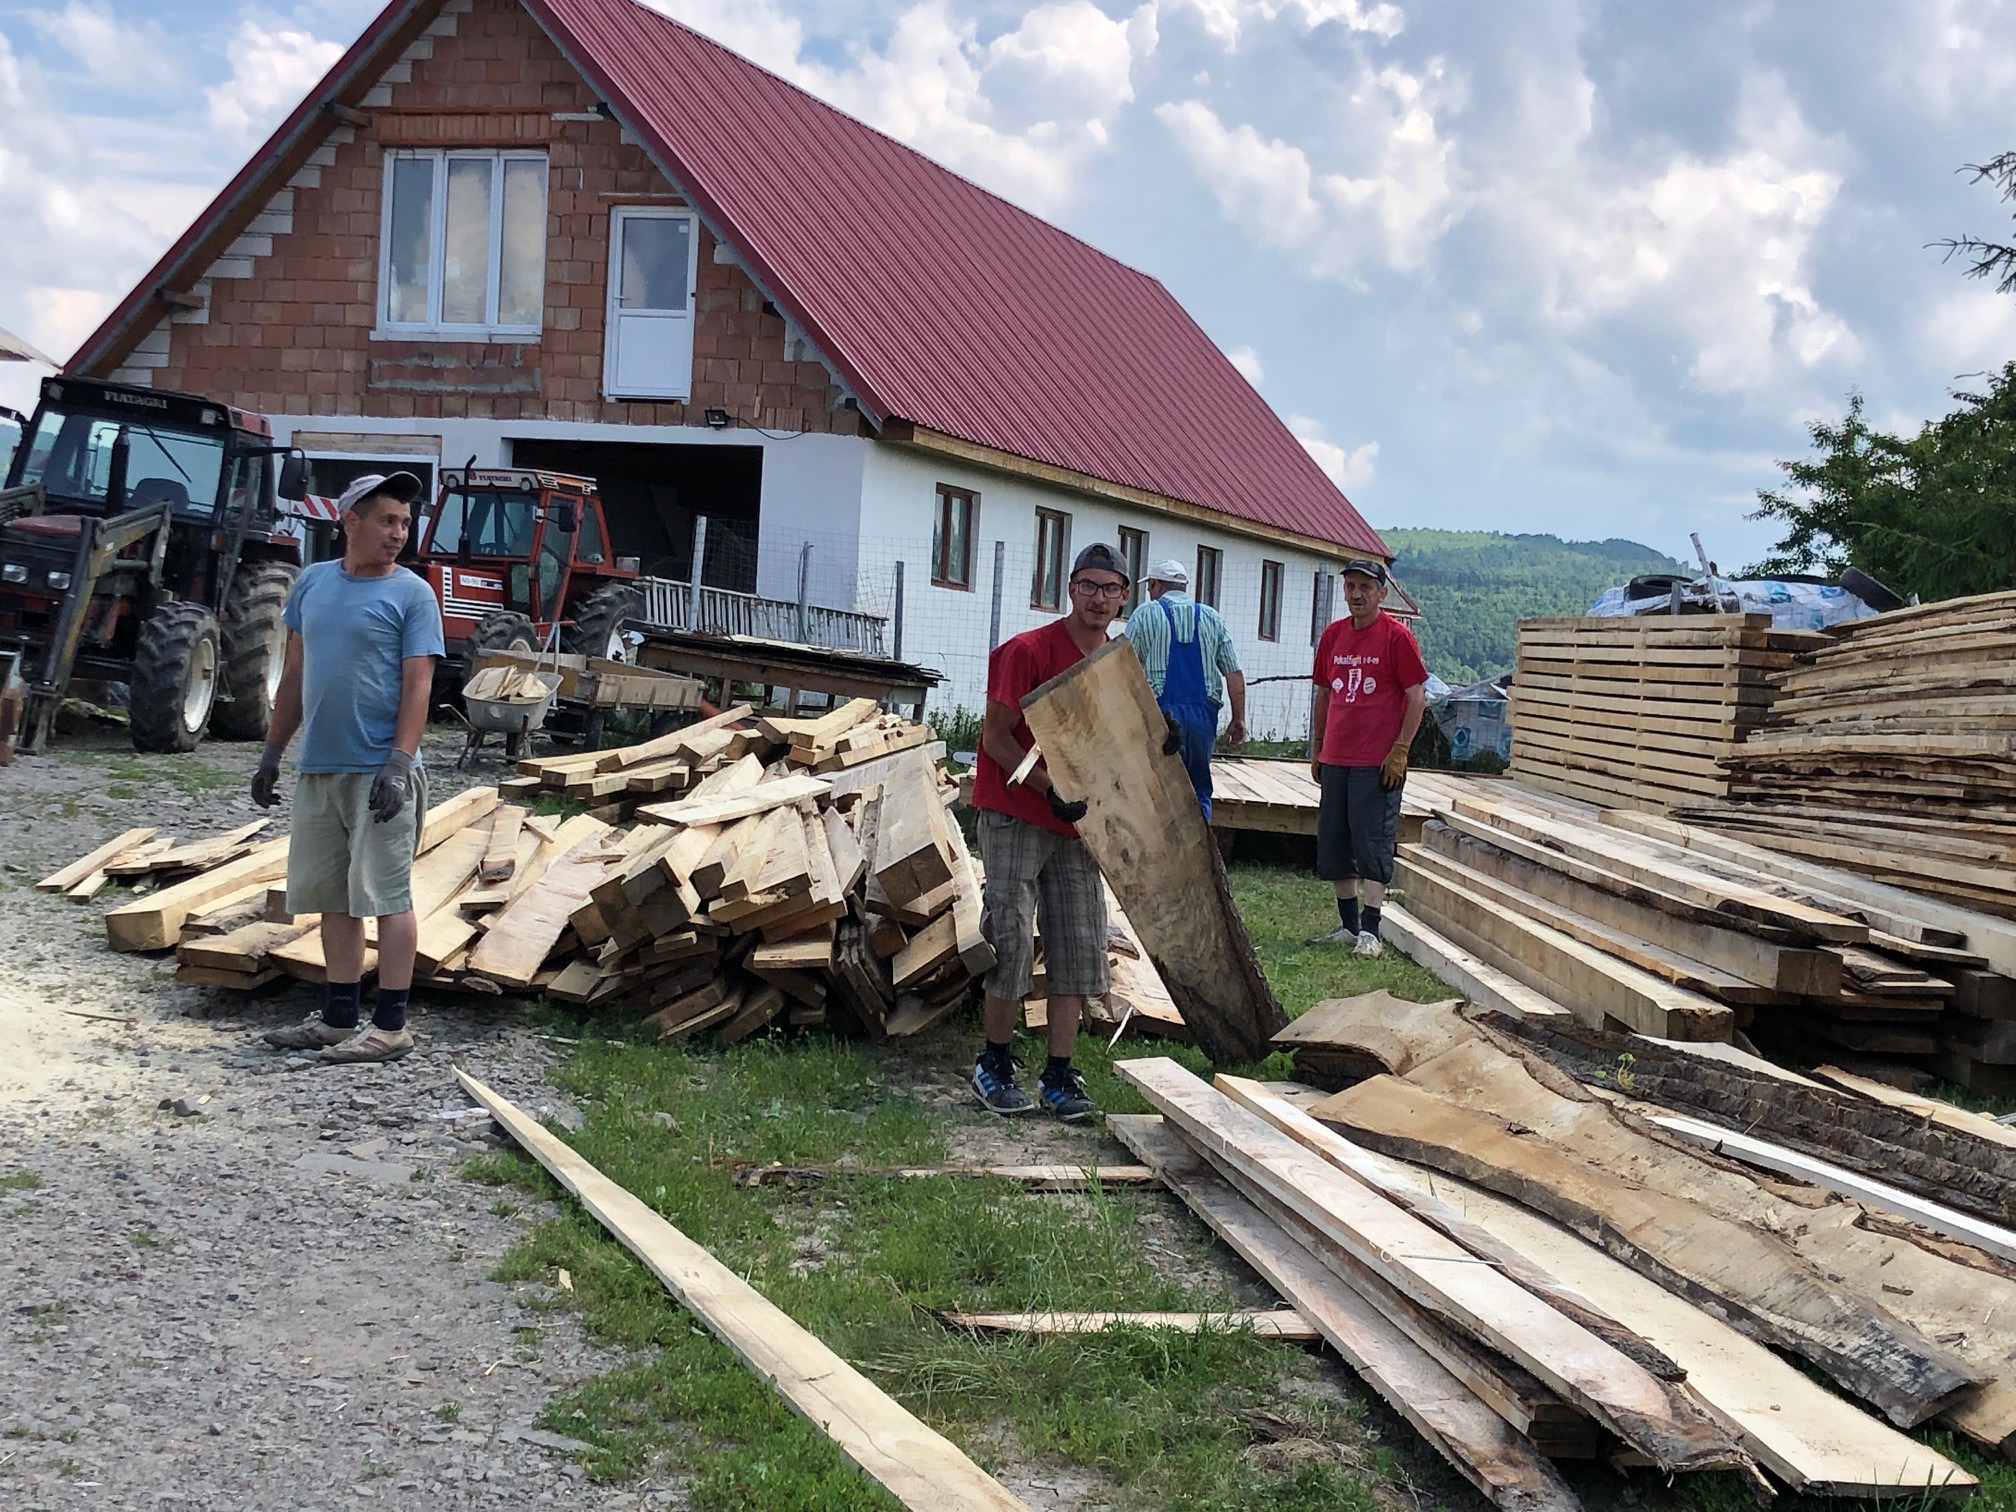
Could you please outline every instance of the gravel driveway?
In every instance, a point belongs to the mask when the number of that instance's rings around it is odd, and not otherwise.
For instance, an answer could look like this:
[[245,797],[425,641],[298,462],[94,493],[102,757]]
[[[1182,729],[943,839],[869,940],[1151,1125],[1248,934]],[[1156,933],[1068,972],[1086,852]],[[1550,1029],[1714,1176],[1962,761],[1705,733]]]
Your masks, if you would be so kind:
[[[421,1049],[399,1065],[327,1068],[287,1060],[257,1045],[257,1033],[311,1012],[320,998],[303,984],[250,996],[179,986],[167,959],[115,954],[105,947],[101,915],[122,893],[81,905],[34,891],[32,882],[125,828],[148,823],[193,839],[254,815],[244,791],[257,748],[212,742],[192,757],[136,757],[112,736],[66,740],[53,755],[0,767],[0,1412],[0,1505],[12,1509],[246,1509],[678,1506],[684,1497],[663,1479],[615,1489],[586,1482],[564,1437],[531,1426],[551,1393],[614,1363],[584,1342],[574,1312],[532,1310],[544,1287],[506,1287],[487,1277],[539,1206],[457,1178],[463,1159],[496,1147],[452,1079],[456,1062],[526,1106],[567,1115],[544,1078],[560,1048],[512,1022],[508,1008],[423,1001],[415,1006]],[[440,791],[457,790],[450,742],[430,749]],[[466,777],[495,780],[496,764]]]

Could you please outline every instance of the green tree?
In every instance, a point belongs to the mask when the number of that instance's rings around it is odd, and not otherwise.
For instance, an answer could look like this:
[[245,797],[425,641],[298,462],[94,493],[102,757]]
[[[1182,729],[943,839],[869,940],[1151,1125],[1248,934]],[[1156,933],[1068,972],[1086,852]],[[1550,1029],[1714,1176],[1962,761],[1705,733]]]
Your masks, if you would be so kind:
[[1983,391],[1954,391],[1961,408],[1925,425],[1909,440],[1870,428],[1863,416],[1863,399],[1851,393],[1847,415],[1837,423],[1815,422],[1810,428],[1817,456],[1779,464],[1793,487],[1759,492],[1760,507],[1751,518],[1784,521],[1787,533],[1751,572],[1819,571],[1832,575],[1853,565],[1900,593],[1936,599],[2016,587],[2016,361],[1992,375]]
[[[2016,293],[2016,246],[1967,235],[1955,238],[1945,238],[1931,245],[1945,247],[1947,260],[1956,256],[1971,259],[1966,271],[1969,277],[1997,279],[1997,292]],[[2016,152],[2004,152],[1982,164],[1967,164],[1961,171],[1971,174],[1975,182],[1989,182],[1998,189],[2000,199],[2006,203],[2016,202]]]

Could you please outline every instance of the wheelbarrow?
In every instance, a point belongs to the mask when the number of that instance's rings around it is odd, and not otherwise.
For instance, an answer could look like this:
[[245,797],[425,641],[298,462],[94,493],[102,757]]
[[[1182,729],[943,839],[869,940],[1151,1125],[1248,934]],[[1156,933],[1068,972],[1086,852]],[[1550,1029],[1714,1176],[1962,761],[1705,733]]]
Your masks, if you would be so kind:
[[554,671],[531,671],[512,668],[490,668],[472,677],[463,689],[462,708],[454,711],[467,728],[467,740],[456,766],[465,767],[481,747],[487,734],[501,734],[507,758],[517,760],[529,754],[532,734],[541,729],[554,706],[563,675]]

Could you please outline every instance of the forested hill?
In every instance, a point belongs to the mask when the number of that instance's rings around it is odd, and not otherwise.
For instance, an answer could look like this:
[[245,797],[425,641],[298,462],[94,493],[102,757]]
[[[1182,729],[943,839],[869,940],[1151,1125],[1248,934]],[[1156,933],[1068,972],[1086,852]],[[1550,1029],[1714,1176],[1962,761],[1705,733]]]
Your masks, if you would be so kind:
[[1564,541],[1555,536],[1430,529],[1386,528],[1379,532],[1396,554],[1395,575],[1422,608],[1419,639],[1429,669],[1454,686],[1506,671],[1514,666],[1516,625],[1522,617],[1581,614],[1602,590],[1642,573],[1685,571],[1683,565],[1645,545],[1616,538],[1597,542]]

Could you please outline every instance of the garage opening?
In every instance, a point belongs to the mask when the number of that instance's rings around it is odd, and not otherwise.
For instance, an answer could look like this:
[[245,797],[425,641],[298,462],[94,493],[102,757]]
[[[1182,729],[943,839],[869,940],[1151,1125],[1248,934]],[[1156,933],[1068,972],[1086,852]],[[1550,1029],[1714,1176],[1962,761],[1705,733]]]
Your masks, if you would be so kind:
[[511,442],[512,465],[591,477],[597,479],[616,555],[639,557],[643,573],[690,583],[696,518],[707,517],[702,585],[745,593],[756,592],[762,461],[761,447],[708,444],[657,444],[517,439]]

